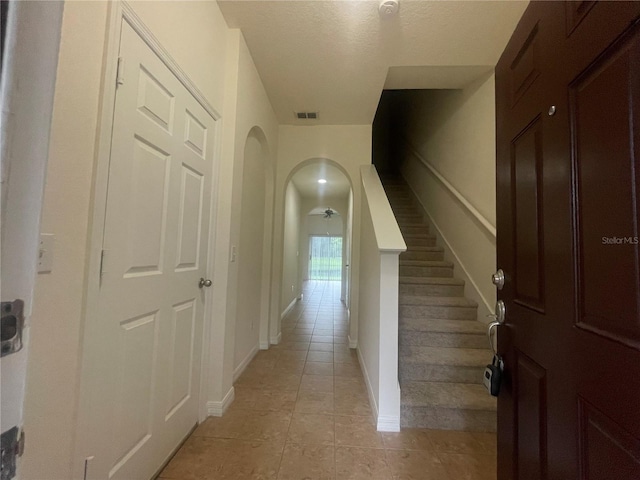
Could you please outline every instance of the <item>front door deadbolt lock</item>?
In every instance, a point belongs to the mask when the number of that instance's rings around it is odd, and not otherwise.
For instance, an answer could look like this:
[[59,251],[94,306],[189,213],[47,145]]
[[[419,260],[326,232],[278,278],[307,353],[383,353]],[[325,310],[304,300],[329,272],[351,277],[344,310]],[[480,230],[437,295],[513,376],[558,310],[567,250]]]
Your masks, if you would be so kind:
[[500,290],[504,287],[505,279],[505,275],[503,270],[502,269],[498,269],[492,276],[492,283],[496,286],[498,290]]

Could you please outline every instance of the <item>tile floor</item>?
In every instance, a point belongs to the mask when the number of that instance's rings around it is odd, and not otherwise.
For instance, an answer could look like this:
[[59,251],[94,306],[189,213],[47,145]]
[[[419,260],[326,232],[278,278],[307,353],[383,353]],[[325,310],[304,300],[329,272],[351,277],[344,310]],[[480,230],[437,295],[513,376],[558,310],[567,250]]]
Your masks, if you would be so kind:
[[266,351],[260,351],[235,384],[235,401],[223,417],[212,417],[199,426],[160,475],[160,479],[200,480],[219,479],[248,480],[411,480],[496,480],[496,442],[494,434],[416,429],[405,429],[399,433],[380,433],[376,431],[365,385],[355,350],[348,349],[346,310],[340,300],[340,282],[307,282],[303,297],[282,322],[282,342]]

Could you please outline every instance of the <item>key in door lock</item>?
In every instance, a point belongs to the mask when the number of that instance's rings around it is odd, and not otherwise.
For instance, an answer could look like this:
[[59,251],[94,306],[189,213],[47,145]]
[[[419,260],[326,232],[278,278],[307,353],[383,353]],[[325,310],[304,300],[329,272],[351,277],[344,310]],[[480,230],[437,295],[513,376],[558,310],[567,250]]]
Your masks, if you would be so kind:
[[503,371],[504,369],[504,363],[499,354],[495,354],[492,361],[492,364],[486,366],[483,377],[483,382],[485,387],[492,396],[496,397],[499,395]]
[[22,335],[24,324],[24,317],[23,312],[25,303],[21,300],[16,300],[12,302],[1,302],[0,309],[1,313],[0,338],[1,336],[0,351],[0,356],[3,357],[10,354],[18,352],[23,347],[22,339]]

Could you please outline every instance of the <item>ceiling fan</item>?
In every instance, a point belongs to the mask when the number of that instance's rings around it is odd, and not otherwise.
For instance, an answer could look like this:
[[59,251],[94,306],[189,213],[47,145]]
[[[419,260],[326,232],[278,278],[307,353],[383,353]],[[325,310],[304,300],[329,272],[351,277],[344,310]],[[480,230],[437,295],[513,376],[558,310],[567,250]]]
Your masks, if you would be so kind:
[[330,219],[334,213],[336,212],[329,207],[324,211],[324,217],[322,218],[326,218]]

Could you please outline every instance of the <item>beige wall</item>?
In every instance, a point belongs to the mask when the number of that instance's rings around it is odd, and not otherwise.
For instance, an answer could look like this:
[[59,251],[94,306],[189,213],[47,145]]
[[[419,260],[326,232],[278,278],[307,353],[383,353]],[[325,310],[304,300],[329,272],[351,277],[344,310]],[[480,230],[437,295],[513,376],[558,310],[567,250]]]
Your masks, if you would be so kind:
[[380,375],[379,365],[380,361],[380,275],[381,271],[380,254],[376,240],[369,204],[365,201],[361,211],[361,234],[360,255],[362,259],[360,275],[361,279],[359,289],[360,297],[355,297],[359,303],[360,318],[358,332],[358,349],[360,361],[363,369],[375,416],[378,415]]
[[[212,331],[211,356],[211,376],[215,390],[209,396],[219,402],[230,394],[233,382],[233,371],[237,374],[241,373],[240,363],[259,345],[265,349],[268,345],[269,313],[271,302],[270,278],[271,270],[275,166],[278,143],[278,124],[273,110],[243,37],[239,30],[230,30],[232,46],[229,71],[232,77],[226,84],[234,104],[227,109],[229,121],[233,116],[234,132],[224,137],[234,143],[228,149],[234,162],[223,163],[220,174],[219,191],[220,204],[218,210],[220,217],[216,234],[216,271],[218,288],[214,299],[220,318],[224,318],[225,331]],[[251,299],[260,308],[250,312],[236,309],[247,298],[242,291],[242,280],[239,269],[260,257],[262,264],[255,269],[261,273],[254,283]],[[245,177],[246,143],[250,139],[260,142],[263,183],[262,188],[256,187],[256,180],[249,171]],[[263,235],[255,239],[248,251],[241,243],[241,221],[257,223],[263,226]],[[255,206],[261,203],[265,206],[262,217],[255,217],[251,211],[246,217],[241,211],[244,200]],[[237,321],[246,326],[258,321],[255,329],[239,330],[235,326]],[[235,245],[237,254],[236,261],[230,263],[231,251]],[[242,346],[243,354],[234,352],[230,345]],[[262,247],[261,258],[257,251],[259,242]],[[213,411],[219,411],[217,403]],[[249,274],[245,269],[243,277]]]
[[225,77],[224,72],[228,41],[227,39],[229,30],[217,4],[206,1],[158,1],[134,0],[128,2],[167,51],[202,91],[211,104],[220,111],[222,107],[225,93]]
[[[29,439],[22,465],[22,479],[69,479],[79,460],[72,460],[79,387],[89,233],[91,228],[93,184],[97,158],[99,121],[101,117],[102,82],[106,60],[108,2],[67,2],[65,6],[42,225],[42,232],[56,234],[53,271],[37,278],[25,407],[25,426]],[[217,348],[221,345],[234,346],[234,317],[226,305],[236,298],[228,292],[230,231],[234,228],[239,232],[240,224],[231,222],[231,208],[234,190],[241,192],[242,164],[237,158],[244,156],[244,144],[250,129],[259,124],[269,148],[272,181],[277,139],[277,122],[240,32],[228,29],[215,1],[163,2],[130,2],[138,15],[221,115],[222,126],[219,150],[218,185],[215,220],[216,231],[215,240],[214,300],[216,308],[211,324],[211,352],[206,375],[210,382],[207,397],[214,405],[220,404],[232,385],[233,347]]]
[[[495,238],[477,218],[483,218],[485,223],[495,226],[495,138],[494,75],[490,74],[474,82],[462,90],[441,90],[417,91],[397,97],[399,101],[396,112],[401,133],[398,139],[403,175],[417,194],[437,230],[439,242],[445,249],[447,257],[456,263],[456,275],[467,280],[465,294],[480,303],[479,319],[483,320],[495,302],[495,290],[490,281],[496,262]],[[452,192],[422,163],[421,159],[429,163],[479,214],[475,217]]]
[[60,479],[71,478],[70,473],[74,436],[83,309],[84,280],[94,154],[100,97],[99,92],[107,15],[106,3],[72,2],[65,4],[51,135],[50,151],[41,226],[42,232],[56,234],[52,273],[38,275],[36,283],[26,390],[24,428],[29,434],[29,445],[22,460],[22,479]]
[[[283,247],[282,268],[281,296],[280,303],[280,317],[284,313],[289,306],[301,294],[301,286],[299,283],[299,242],[301,227],[301,198],[297,188],[291,181],[287,186],[285,194]],[[275,337],[273,343],[277,343]]]
[[[279,130],[274,235],[274,266],[282,265],[285,205],[284,196],[285,187],[294,173],[303,166],[322,159],[330,161],[342,169],[351,183],[353,190],[353,207],[355,212],[359,211],[361,198],[359,178],[359,166],[371,164],[371,125],[309,126],[300,126],[280,125]],[[360,221],[358,216],[353,217],[352,295],[357,298],[359,255]],[[279,289],[282,282],[282,269],[275,268],[272,285]],[[352,305],[351,312],[352,328],[357,328],[357,305]],[[280,322],[271,323],[271,337],[277,336],[280,331]],[[280,308],[272,308],[272,319],[279,319],[280,314],[286,306],[281,304]]]
[[257,350],[259,341],[260,315],[262,287],[263,249],[265,226],[265,161],[262,143],[254,134],[250,134],[246,141],[244,152],[244,162],[242,178],[242,198],[240,210],[239,247],[237,251],[238,274],[238,284],[240,291],[236,288],[235,348],[234,370],[236,370],[248,361]]

